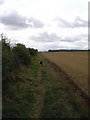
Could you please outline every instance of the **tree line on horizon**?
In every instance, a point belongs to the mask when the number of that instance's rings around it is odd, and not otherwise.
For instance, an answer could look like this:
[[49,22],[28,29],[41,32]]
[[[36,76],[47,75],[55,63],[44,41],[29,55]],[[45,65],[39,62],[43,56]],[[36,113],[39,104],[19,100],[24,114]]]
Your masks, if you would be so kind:
[[56,49],[53,50],[49,49],[48,52],[65,52],[72,51],[70,52],[79,51],[89,51],[90,49],[88,50],[84,50],[72,49],[62,49],[54,50]]

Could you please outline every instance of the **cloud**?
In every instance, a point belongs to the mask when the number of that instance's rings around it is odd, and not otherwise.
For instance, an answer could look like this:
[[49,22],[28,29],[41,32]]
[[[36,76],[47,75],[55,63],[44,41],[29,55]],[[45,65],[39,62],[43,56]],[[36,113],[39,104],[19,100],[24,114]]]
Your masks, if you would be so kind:
[[88,21],[84,20],[79,17],[78,16],[75,20],[74,24],[73,22],[74,28],[75,26],[78,27],[88,27]]
[[75,42],[76,40],[72,38],[68,37],[65,37],[61,40],[64,42]]
[[40,33],[34,36],[31,36],[30,39],[35,41],[38,42],[59,42],[57,41],[62,42],[68,42],[68,43],[72,42],[73,43],[84,40],[87,41],[88,39],[88,35],[86,34],[76,35],[71,37],[67,36],[59,36],[55,33],[48,34],[50,33],[46,32],[42,32],[44,33]]
[[75,22],[70,22],[61,18],[55,18],[57,19],[54,19],[58,21],[58,25],[62,27],[73,28],[84,27],[88,27],[88,22],[87,21],[80,18],[81,17],[75,17],[77,18],[73,21]]
[[4,4],[5,0],[0,0],[0,5]]
[[[63,47],[59,45],[56,43],[57,44],[53,43],[55,44],[44,44],[41,48],[41,50],[46,51],[50,49],[53,49],[51,50],[56,49],[62,49]],[[43,46],[44,46],[44,47],[43,48]]]
[[2,24],[5,24],[3,25],[8,26],[12,29],[21,29],[29,27],[29,26],[26,22],[27,18],[26,20],[26,17],[21,16],[16,12],[12,12],[12,13],[5,15],[2,16]]
[[28,19],[29,24],[33,25],[31,26],[35,28],[40,28],[44,27],[44,23],[37,19],[31,17],[31,18]]
[[80,42],[83,40],[86,41],[88,40],[88,35],[84,34],[80,34],[82,35],[79,35],[71,37],[63,37],[65,38],[61,41],[69,42],[73,42],[73,43],[81,41]]
[[[28,21],[27,17],[19,15],[17,12],[14,11],[6,15],[1,16],[2,21],[1,19],[2,24],[6,25],[4,26],[9,26],[10,29],[16,29],[14,30],[29,28],[27,27],[38,28],[40,27],[40,28],[44,26],[44,24],[38,20],[34,18],[30,18]],[[29,21],[31,22],[28,22]]]
[[36,36],[32,36],[30,39],[37,41],[41,42],[39,41],[47,42],[51,42],[56,41],[60,39],[62,39],[58,36],[56,35],[58,34],[54,33],[49,34],[48,32],[44,32],[42,33],[41,33]]

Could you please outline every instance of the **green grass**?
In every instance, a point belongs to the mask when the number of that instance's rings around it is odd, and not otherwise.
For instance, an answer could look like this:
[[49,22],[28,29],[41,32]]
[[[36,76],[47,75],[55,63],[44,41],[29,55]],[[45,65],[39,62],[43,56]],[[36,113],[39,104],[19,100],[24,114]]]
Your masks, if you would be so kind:
[[59,86],[58,88],[55,84],[55,86],[53,86],[49,88],[48,89],[45,95],[44,106],[42,114],[43,119],[44,118],[75,118],[86,117],[86,115],[82,109],[82,108],[79,104],[76,98],[71,94],[69,94],[70,92],[67,87],[63,86],[61,86],[57,85]]
[[33,102],[34,104],[35,98],[35,93],[34,88],[35,87],[31,86],[30,82],[26,81],[25,83],[19,82],[17,84],[13,85],[8,88],[9,93],[8,97],[7,95],[3,104],[3,117],[11,117],[15,118],[18,117],[16,118],[21,117],[19,118],[27,117],[28,113],[29,110],[30,112]]

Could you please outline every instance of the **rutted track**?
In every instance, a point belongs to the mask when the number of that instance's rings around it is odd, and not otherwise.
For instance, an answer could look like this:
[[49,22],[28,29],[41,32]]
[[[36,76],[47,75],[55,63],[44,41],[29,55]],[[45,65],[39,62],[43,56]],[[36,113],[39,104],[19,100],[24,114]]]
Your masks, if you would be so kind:
[[59,66],[52,62],[48,59],[44,57],[45,58],[47,62],[49,67],[48,66],[49,70],[47,71],[51,72],[51,73],[56,80],[58,80],[63,84],[67,84],[71,91],[73,91],[73,93],[81,99],[83,99],[83,103],[85,103],[87,107],[90,103],[90,97],[88,96],[87,95],[83,90],[82,92],[82,89],[77,86],[73,81],[70,76],[65,73]]

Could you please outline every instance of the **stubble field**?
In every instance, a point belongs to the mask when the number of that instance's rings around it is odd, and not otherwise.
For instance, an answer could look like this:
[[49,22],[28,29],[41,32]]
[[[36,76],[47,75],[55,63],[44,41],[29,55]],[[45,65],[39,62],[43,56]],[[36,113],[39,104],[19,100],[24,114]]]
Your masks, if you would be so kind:
[[67,75],[69,75],[74,82],[78,87],[82,89],[82,91],[84,91],[87,95],[88,93],[88,52],[44,52],[41,54],[52,62],[59,66]]

